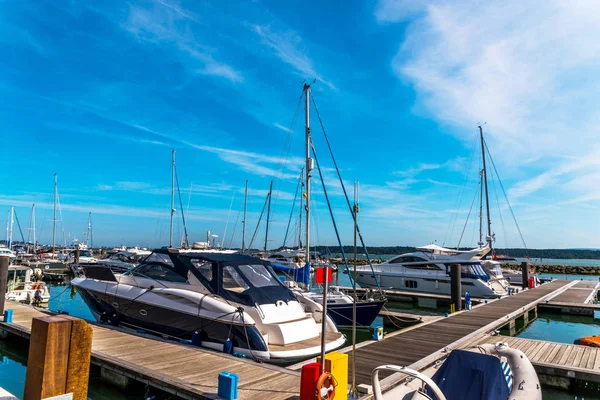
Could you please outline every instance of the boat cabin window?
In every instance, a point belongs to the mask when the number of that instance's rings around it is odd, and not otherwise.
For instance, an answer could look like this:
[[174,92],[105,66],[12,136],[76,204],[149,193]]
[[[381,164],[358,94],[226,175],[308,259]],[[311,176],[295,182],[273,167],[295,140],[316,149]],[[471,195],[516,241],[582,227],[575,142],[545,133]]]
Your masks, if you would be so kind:
[[178,283],[187,283],[187,279],[177,273],[166,265],[157,264],[151,263],[153,264],[145,264],[136,269],[132,274],[152,279],[162,281]]
[[195,268],[200,272],[203,277],[209,281],[212,281],[213,277],[213,266],[212,262],[209,262],[201,260],[195,259],[191,259],[190,261]]
[[172,266],[173,264],[170,258],[167,254],[153,253],[152,252],[145,260],[146,263],[162,263],[167,264]]
[[238,293],[240,293],[250,288],[243,279],[233,267],[229,266],[225,266],[223,269],[223,281],[222,285],[225,290],[232,291]]
[[80,250],[80,257],[93,257],[92,253],[88,250]]
[[406,280],[405,282],[405,286],[408,288],[417,288],[417,281],[413,280]]
[[279,282],[274,278],[264,265],[240,265],[239,268],[241,271],[247,278],[254,287],[260,288],[268,286],[278,286]]
[[392,264],[399,263],[420,262],[425,261],[422,258],[413,256],[402,256],[391,260],[390,263],[394,263]]
[[434,264],[408,264],[404,266],[409,269],[428,270],[439,270],[438,266]]

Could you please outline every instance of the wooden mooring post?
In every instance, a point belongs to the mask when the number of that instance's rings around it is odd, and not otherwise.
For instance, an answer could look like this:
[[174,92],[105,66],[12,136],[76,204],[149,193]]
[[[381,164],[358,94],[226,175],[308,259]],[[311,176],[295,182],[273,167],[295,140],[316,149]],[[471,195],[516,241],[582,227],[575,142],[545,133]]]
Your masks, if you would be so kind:
[[5,296],[7,291],[8,277],[8,268],[10,260],[9,256],[0,256],[0,316],[4,316],[5,306]]
[[23,400],[39,400],[60,395],[72,393],[72,400],[86,400],[87,396],[90,366],[93,329],[83,320],[68,316],[57,315],[34,318],[32,324],[24,394]]

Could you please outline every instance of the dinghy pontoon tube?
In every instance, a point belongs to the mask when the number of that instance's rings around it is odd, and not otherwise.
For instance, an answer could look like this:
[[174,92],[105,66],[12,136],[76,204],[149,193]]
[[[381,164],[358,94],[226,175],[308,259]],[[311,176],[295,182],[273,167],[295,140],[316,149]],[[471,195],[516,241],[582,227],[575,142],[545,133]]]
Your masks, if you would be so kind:
[[[427,400],[436,398],[440,400],[496,400],[500,399],[521,400],[542,400],[542,395],[540,385],[535,369],[524,353],[516,349],[512,349],[505,343],[479,345],[468,350],[454,350],[430,380],[427,375],[404,367],[389,365],[377,367],[372,373],[372,381],[375,400],[398,398],[404,400]],[[394,389],[383,397],[378,376],[381,370],[397,372],[417,378],[426,384],[416,390],[414,386],[408,392],[401,390],[401,398]]]

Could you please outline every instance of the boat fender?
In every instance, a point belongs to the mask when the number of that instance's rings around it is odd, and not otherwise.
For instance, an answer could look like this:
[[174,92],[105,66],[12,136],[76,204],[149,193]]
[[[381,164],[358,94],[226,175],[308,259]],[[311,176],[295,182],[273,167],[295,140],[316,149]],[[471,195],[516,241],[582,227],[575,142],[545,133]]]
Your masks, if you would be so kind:
[[316,387],[317,397],[320,400],[333,400],[335,396],[335,389],[337,385],[337,382],[333,376],[333,375],[327,372],[323,372],[318,379]]
[[199,332],[196,331],[192,336],[191,343],[192,345],[197,346],[201,346],[201,340]]
[[230,354],[232,354],[233,350],[233,345],[232,341],[228,338],[225,342],[223,346],[223,353]]

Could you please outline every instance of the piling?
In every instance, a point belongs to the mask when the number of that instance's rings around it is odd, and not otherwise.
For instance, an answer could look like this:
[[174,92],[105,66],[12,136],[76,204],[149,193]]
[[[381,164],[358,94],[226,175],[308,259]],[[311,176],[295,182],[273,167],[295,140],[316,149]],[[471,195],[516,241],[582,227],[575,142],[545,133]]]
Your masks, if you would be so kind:
[[72,393],[73,400],[83,400],[87,398],[92,339],[92,329],[85,321],[67,316],[45,316],[32,319],[32,324],[24,394],[23,400],[37,400]]
[[461,264],[452,264],[450,268],[451,268],[451,300],[454,307],[454,311],[460,311],[462,308],[462,303],[461,294],[462,290],[461,283]]
[[522,278],[522,288],[524,289],[528,287],[529,273],[529,263],[527,262],[522,262],[521,264]]
[[8,277],[8,268],[10,261],[10,257],[6,256],[0,256],[0,315],[4,315],[5,307],[5,296],[7,291]]
[[79,264],[80,256],[80,249],[78,248],[76,248],[74,252],[74,262],[75,264]]

